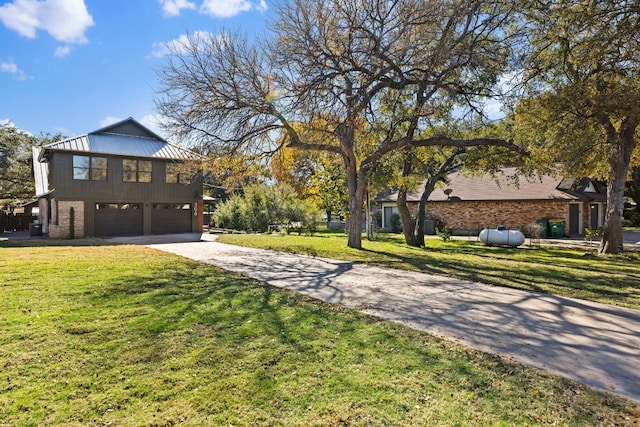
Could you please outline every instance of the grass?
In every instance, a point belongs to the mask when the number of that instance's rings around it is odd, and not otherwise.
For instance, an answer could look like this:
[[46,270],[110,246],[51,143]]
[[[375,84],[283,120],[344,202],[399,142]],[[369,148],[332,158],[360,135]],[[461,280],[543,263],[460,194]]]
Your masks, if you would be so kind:
[[346,245],[346,237],[343,233],[322,232],[313,236],[283,235],[277,234],[249,235],[237,234],[220,236],[218,241],[228,243],[338,259],[454,277],[495,285],[577,298],[636,309],[640,309],[640,252],[628,252],[617,256],[598,257],[590,250],[550,247],[530,248],[525,245],[518,249],[484,246],[473,240],[452,240],[445,242],[439,239],[427,239],[427,248],[408,247],[400,235],[379,236],[373,241],[363,240],[363,250],[349,249]]
[[146,426],[189,425],[325,426],[331,425],[637,425],[640,421],[640,406],[535,369],[460,346],[402,326],[276,288],[216,268],[139,246],[93,246],[91,241],[85,246],[40,246],[0,244],[0,426],[63,425],[67,426],[130,425]]

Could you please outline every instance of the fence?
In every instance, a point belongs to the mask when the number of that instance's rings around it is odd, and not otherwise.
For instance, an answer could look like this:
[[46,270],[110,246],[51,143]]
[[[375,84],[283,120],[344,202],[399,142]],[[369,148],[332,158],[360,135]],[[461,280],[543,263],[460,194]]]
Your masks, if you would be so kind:
[[20,214],[8,213],[0,211],[0,232],[9,231],[14,231],[29,230],[29,224],[38,218],[36,216],[29,214]]

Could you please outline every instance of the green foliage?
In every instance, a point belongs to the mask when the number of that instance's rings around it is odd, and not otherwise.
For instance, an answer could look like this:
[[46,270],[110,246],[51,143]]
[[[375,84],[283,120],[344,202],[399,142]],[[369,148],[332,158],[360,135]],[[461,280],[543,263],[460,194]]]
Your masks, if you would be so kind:
[[32,168],[32,147],[42,145],[63,139],[62,135],[58,134],[52,136],[47,134],[35,137],[10,125],[0,125],[0,201],[10,203],[15,205],[33,199],[35,194],[35,186]]
[[390,224],[391,232],[394,233],[398,233],[402,232],[403,227],[402,226],[400,215],[397,213],[393,213],[390,217]]
[[[348,202],[346,178],[344,167],[337,157],[333,157],[318,165],[312,176],[312,181],[317,189],[317,193],[316,197],[319,208],[328,213],[342,217],[347,216],[348,210]],[[331,218],[326,219],[331,221]]]
[[451,236],[451,232],[446,225],[441,228],[439,227],[436,228],[436,234],[442,241],[446,242],[450,240]]
[[6,125],[0,125],[0,200],[5,200],[17,203],[25,201],[33,197],[35,190],[33,177],[31,171],[31,146],[36,144],[36,139],[30,135],[20,131],[14,127]]
[[603,229],[604,228],[600,227],[596,229],[585,228],[585,240],[591,241],[593,238],[597,238],[602,237],[603,233]]
[[75,236],[75,210],[72,206],[70,209],[69,226],[69,238],[74,240]]
[[640,227],[640,212],[635,212],[631,214],[628,221],[629,221],[628,226],[633,227]]
[[229,200],[219,206],[213,214],[213,220],[218,227],[250,232],[268,232],[271,226],[281,226],[285,228],[295,227],[304,228],[311,233],[315,229],[318,213],[310,206],[302,201],[290,186],[282,184],[275,186],[255,185],[247,186],[242,195],[238,194],[231,196]]

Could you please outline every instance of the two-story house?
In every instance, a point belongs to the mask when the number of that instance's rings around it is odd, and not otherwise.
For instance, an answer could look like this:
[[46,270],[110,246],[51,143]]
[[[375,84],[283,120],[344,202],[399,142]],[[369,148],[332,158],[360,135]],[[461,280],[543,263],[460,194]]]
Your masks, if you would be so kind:
[[169,143],[133,119],[130,118],[95,131],[33,149],[34,176],[36,183],[36,196],[39,201],[39,217],[43,231],[53,238],[120,236],[177,233],[202,231],[202,174],[196,166],[200,156],[193,152]]

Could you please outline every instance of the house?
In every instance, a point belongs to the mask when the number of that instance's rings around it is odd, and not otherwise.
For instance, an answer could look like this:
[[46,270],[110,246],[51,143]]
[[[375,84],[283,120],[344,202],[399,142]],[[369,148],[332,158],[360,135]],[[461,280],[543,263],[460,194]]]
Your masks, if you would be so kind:
[[90,133],[33,148],[34,176],[39,207],[38,216],[44,233],[48,233],[50,238],[66,238],[160,234],[202,231],[203,196],[202,173],[190,165],[199,158],[197,154],[169,143],[133,119],[129,118]]
[[[486,174],[478,176],[462,174],[458,171],[451,173],[444,187],[436,188],[427,201],[426,216],[444,223],[449,229],[459,234],[476,234],[484,228],[494,228],[501,225],[511,229],[527,230],[530,225],[542,219],[560,219],[564,221],[564,234],[569,235],[583,235],[586,228],[597,229],[603,225],[606,201],[606,195],[595,181],[588,178],[560,180],[548,175],[529,178],[520,176],[515,183],[510,177],[516,176],[516,168],[504,168],[493,177]],[[380,194],[376,200],[382,210],[382,229],[390,229],[390,217],[396,210],[397,190]],[[410,210],[415,213],[425,184],[419,188],[408,193],[407,198]]]

